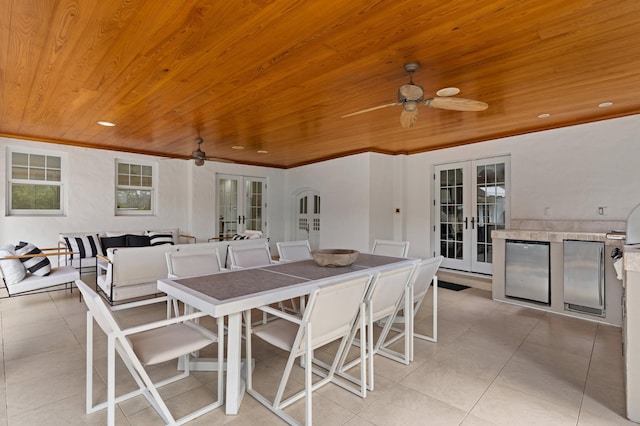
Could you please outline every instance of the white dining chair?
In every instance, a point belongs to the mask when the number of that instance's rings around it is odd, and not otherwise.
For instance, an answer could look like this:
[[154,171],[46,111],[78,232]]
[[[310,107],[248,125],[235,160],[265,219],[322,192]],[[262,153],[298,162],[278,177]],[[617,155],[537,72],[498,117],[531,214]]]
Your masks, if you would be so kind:
[[376,240],[375,239],[372,249],[371,253],[385,256],[402,257],[408,257],[409,243],[408,241]]
[[275,263],[272,258],[270,253],[269,244],[266,242],[253,245],[230,245],[228,248],[228,252],[232,269],[238,269],[255,267],[266,266]]
[[[413,290],[411,303],[413,312],[409,327],[411,335],[415,338],[433,342],[437,342],[437,308],[438,286],[437,271],[440,265],[443,260],[443,256],[438,256],[425,259],[419,263],[414,273],[412,286]],[[403,306],[396,315],[391,322],[391,327],[385,327],[379,337],[377,352],[384,356],[406,364],[410,361],[413,361],[414,349],[414,343],[413,339],[407,339],[409,342],[409,351],[400,353],[389,348],[391,344],[406,336],[405,330],[396,326],[399,324],[405,324],[408,318]],[[415,318],[428,292],[430,287],[434,287],[432,294],[433,300],[432,313],[433,317],[432,324],[432,332],[431,336],[426,335],[415,332]],[[393,336],[389,337],[391,330],[395,333]]]
[[280,261],[292,261],[305,260],[312,259],[311,250],[308,240],[299,240],[297,241],[278,242],[276,243]]
[[223,270],[220,259],[219,253],[217,247],[208,247],[210,248],[173,252],[166,252],[166,256],[168,272],[168,278],[172,279],[177,278],[205,275],[219,272]]
[[[218,372],[217,400],[176,420],[159,394],[158,388],[189,376],[189,355],[213,343],[218,343],[218,359],[224,359],[224,339],[218,337],[223,335],[223,318],[217,318],[217,334],[192,322],[207,314],[199,312],[122,329],[112,312],[129,308],[124,304],[109,309],[101,297],[81,280],[76,280],[76,285],[80,291],[88,308],[86,337],[87,341],[86,360],[86,413],[90,414],[107,408],[107,425],[115,425],[115,405],[138,395],[143,395],[160,416],[165,424],[181,425],[223,405],[224,401],[223,382],[224,378],[222,367]],[[93,361],[94,349],[93,326],[94,320],[107,336],[107,401],[94,405],[93,390],[93,380],[94,368]],[[147,372],[146,367],[181,358],[184,371],[171,377],[154,383]],[[116,353],[120,356],[139,389],[119,396],[115,394],[116,382]],[[152,299],[151,303],[162,302],[167,298]]]
[[[253,369],[247,362],[246,370],[247,392],[262,404],[291,425],[301,424],[283,409],[305,397],[305,425],[312,425],[312,392],[330,382],[341,384],[341,380],[335,375],[342,352],[347,348],[348,338],[357,321],[363,322],[359,327],[364,327],[364,313],[365,307],[363,300],[371,279],[369,274],[316,288],[312,292],[302,318],[284,313],[269,307],[259,308],[280,318],[266,324],[254,328],[246,327],[246,357],[251,360],[252,348],[251,335],[255,336],[272,345],[290,353],[274,399],[270,400],[254,388],[252,379]],[[340,342],[331,365],[326,373],[313,368],[313,350],[339,340]],[[304,389],[285,399],[284,392],[296,360],[300,357],[304,357]],[[321,379],[313,383],[313,373],[320,373]]]
[[[365,297],[366,311],[365,328],[354,328],[349,338],[349,345],[364,346],[366,341],[366,366],[360,357],[347,362],[348,351],[344,352],[339,364],[338,374],[359,386],[361,393],[374,390],[374,356],[380,348],[380,344],[374,343],[373,334],[373,327],[375,322],[382,322],[386,328],[391,326],[391,321],[402,307],[406,297],[408,297],[416,264],[411,264],[386,270],[378,273],[374,278]],[[359,364],[361,370],[367,369],[366,381],[359,380],[347,372],[349,370]],[[409,323],[405,323],[405,333],[409,334]],[[407,341],[405,350],[408,354],[410,348]],[[359,332],[360,341],[356,341],[356,336]]]
[[[277,263],[272,259],[268,243],[261,243],[254,245],[230,246],[229,245],[228,250],[232,270],[264,266],[266,266]],[[297,303],[293,298],[291,301],[291,307],[287,306],[283,302],[279,302],[280,310],[296,313],[298,312]],[[262,322],[266,323],[268,319],[267,312],[263,313],[263,318]]]

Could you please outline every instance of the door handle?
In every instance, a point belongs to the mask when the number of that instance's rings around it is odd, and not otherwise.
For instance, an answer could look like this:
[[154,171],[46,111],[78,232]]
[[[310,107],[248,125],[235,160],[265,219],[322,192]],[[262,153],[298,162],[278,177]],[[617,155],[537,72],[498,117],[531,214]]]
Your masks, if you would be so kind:
[[464,220],[465,225],[465,229],[468,229],[468,219],[466,216]]
[[475,229],[475,217],[472,217],[471,220],[471,229]]

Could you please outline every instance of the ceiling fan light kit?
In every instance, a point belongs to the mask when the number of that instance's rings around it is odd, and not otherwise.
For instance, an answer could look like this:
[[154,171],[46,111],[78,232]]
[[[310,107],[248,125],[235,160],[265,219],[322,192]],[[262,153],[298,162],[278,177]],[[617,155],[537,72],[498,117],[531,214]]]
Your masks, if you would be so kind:
[[404,65],[404,70],[409,73],[409,82],[401,86],[398,90],[398,102],[369,108],[343,115],[342,118],[345,118],[388,107],[402,105],[403,109],[400,119],[401,127],[406,128],[412,127],[417,122],[418,104],[423,104],[428,107],[456,111],[482,111],[488,108],[488,104],[475,100],[453,97],[452,96],[459,93],[460,89],[453,87],[443,88],[437,92],[438,97],[431,97],[424,100],[424,91],[422,87],[413,83],[413,74],[419,67],[419,62],[409,62]]

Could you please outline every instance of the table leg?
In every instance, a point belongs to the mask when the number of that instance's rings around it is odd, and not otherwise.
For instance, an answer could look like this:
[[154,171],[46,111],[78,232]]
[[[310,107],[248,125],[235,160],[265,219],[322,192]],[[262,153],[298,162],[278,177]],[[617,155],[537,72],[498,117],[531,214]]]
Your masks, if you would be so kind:
[[242,326],[242,313],[239,312],[228,315],[227,354],[227,360],[226,393],[225,391],[226,405],[225,412],[229,415],[235,415],[238,413],[240,404],[244,395],[245,386],[242,374],[241,346]]

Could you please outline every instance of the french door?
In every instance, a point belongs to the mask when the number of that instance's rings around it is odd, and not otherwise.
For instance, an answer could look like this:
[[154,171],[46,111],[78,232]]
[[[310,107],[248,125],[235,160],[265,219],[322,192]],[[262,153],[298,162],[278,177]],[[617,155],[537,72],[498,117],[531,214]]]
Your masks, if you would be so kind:
[[320,224],[320,195],[316,191],[306,190],[296,194],[294,198],[295,218],[295,240],[308,240],[312,250],[319,248]]
[[444,256],[443,267],[465,271],[492,274],[493,252],[491,230],[504,228],[509,219],[508,197],[509,189],[510,162],[508,156],[498,157],[440,165],[435,167],[435,196],[436,216],[434,220],[435,254]]
[[266,192],[267,186],[265,178],[217,174],[217,190],[218,194],[217,201],[218,208],[217,235],[222,238],[229,237],[247,230],[254,230],[261,231],[266,235]]

